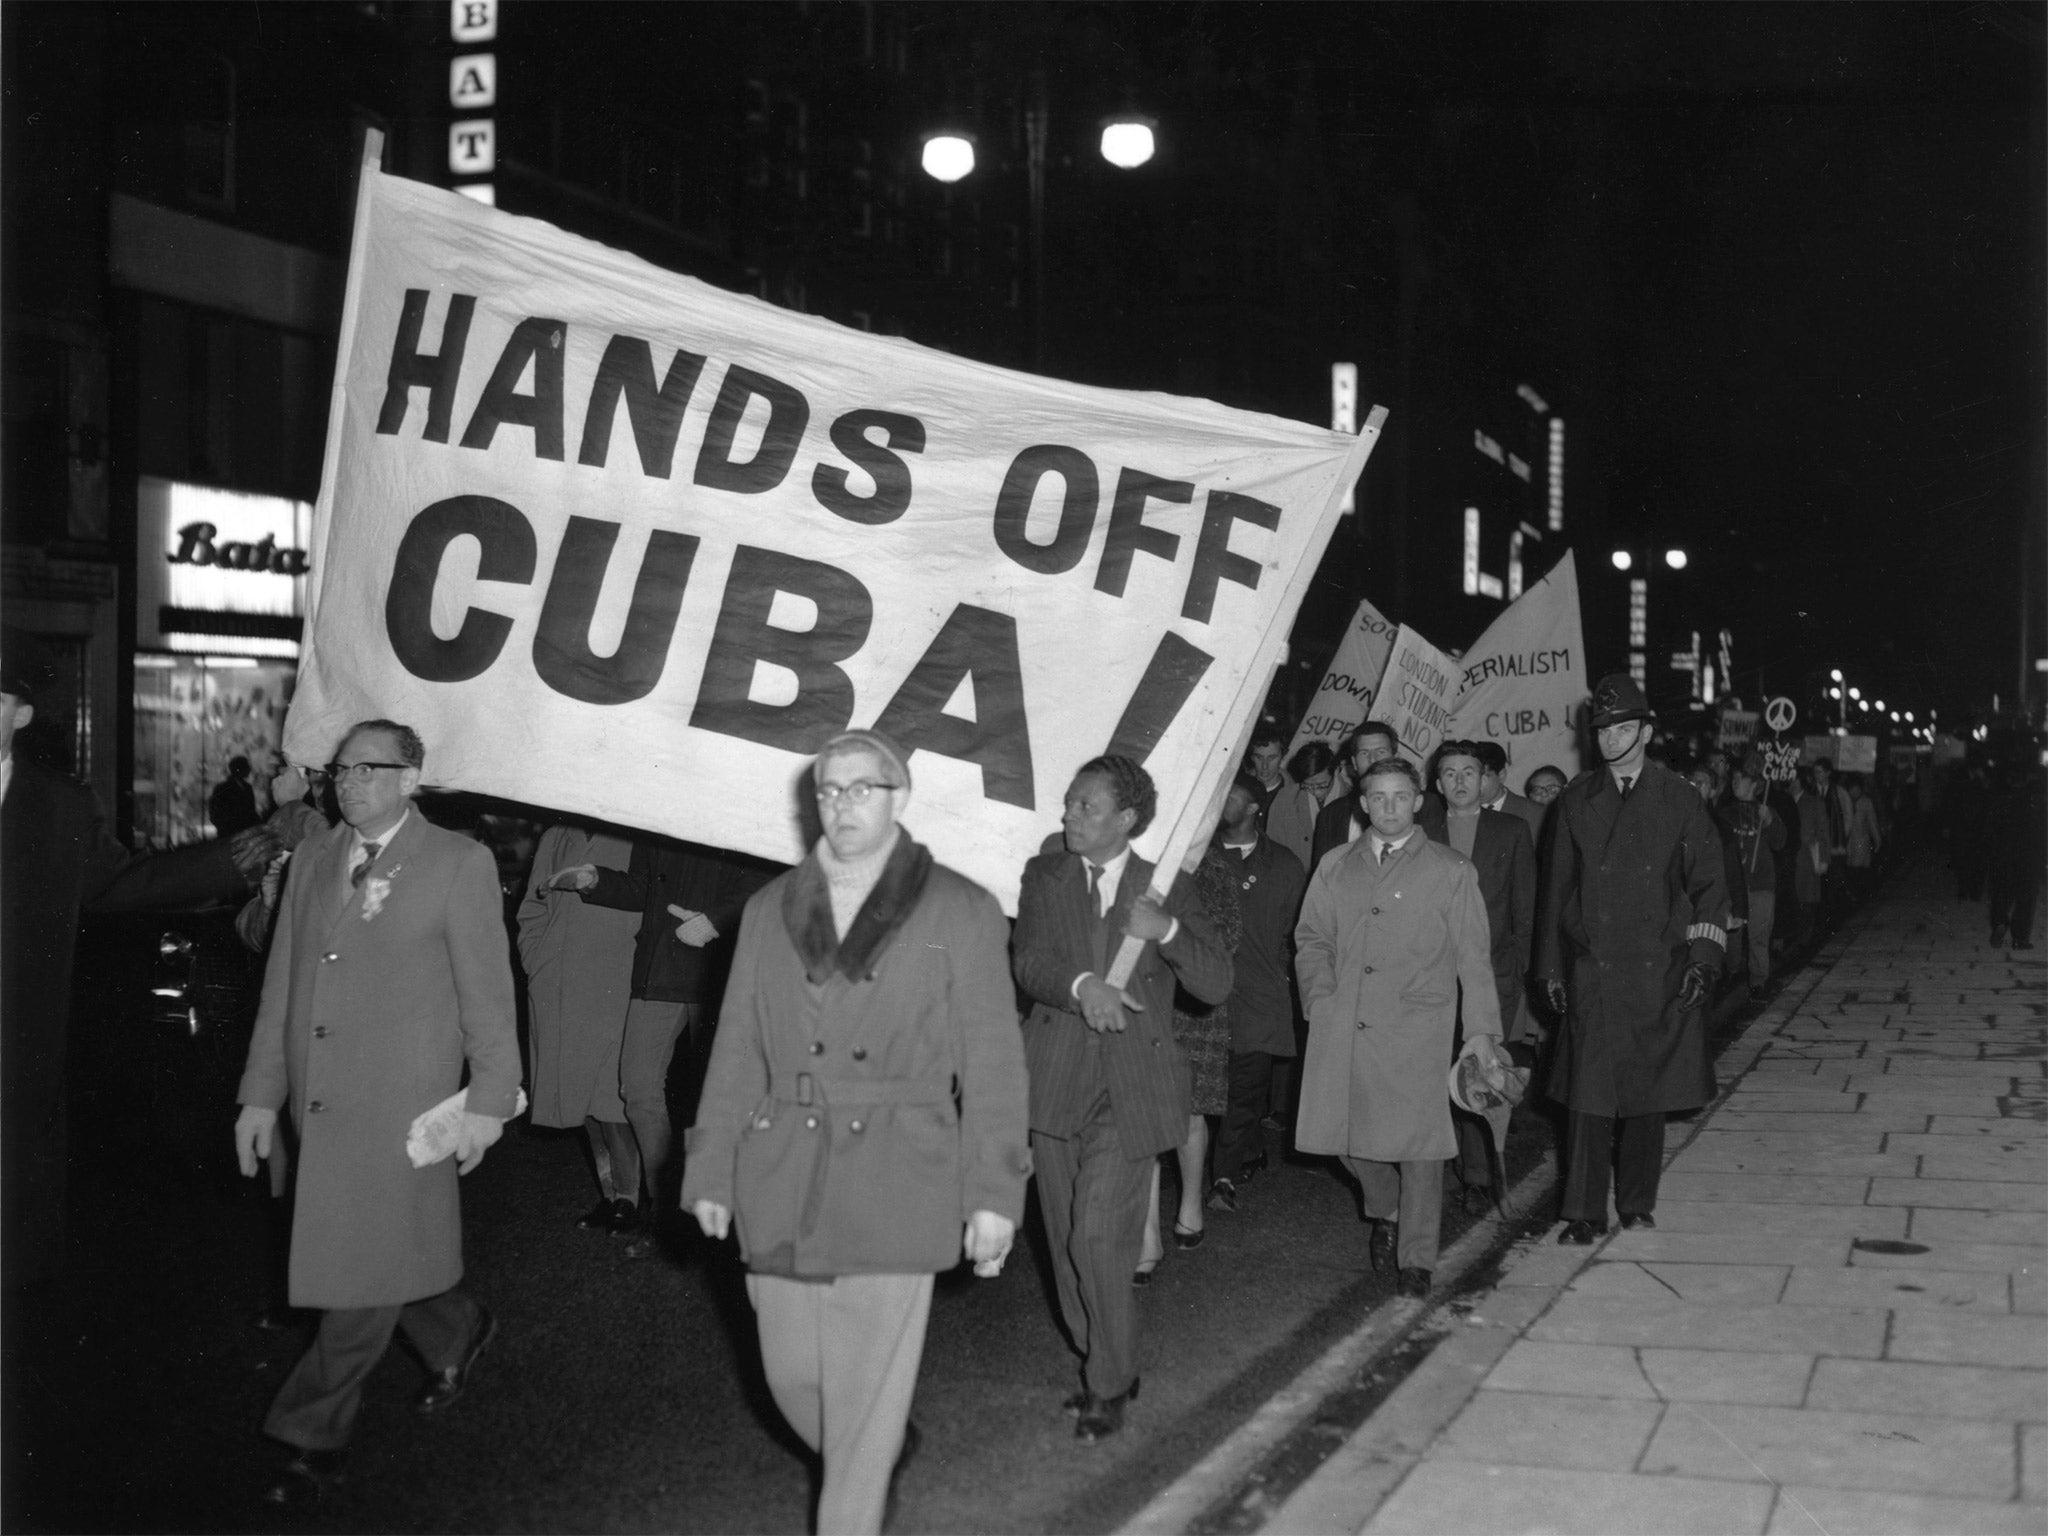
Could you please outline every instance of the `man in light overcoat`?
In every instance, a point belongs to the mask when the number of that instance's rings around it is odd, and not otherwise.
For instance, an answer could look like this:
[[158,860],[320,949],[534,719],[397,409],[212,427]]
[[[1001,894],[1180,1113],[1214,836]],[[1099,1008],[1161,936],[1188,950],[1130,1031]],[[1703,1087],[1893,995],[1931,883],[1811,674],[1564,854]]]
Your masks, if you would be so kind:
[[[265,1432],[295,1452],[268,1498],[283,1504],[316,1499],[339,1475],[365,1383],[397,1329],[404,1332],[431,1375],[415,1408],[434,1413],[458,1399],[494,1326],[488,1309],[455,1288],[463,1277],[458,1174],[472,1172],[515,1111],[520,1079],[512,977],[495,860],[484,845],[429,824],[410,801],[420,782],[425,749],[412,729],[376,719],[350,729],[331,768],[343,822],[304,841],[292,857],[238,1100],[243,1107],[233,1133],[243,1173],[252,1177],[270,1150],[278,1110],[289,1102],[297,1131],[296,1206],[289,1259],[289,1301],[323,1312],[314,1344],[282,1384],[265,1421]],[[470,1076],[453,1159],[415,1168],[406,1148],[412,1121],[459,1091],[465,1063]]]
[[1337,1155],[1363,1186],[1363,1210],[1372,1228],[1369,1251],[1376,1270],[1398,1264],[1401,1294],[1426,1296],[1437,1257],[1444,1162],[1458,1151],[1446,1084],[1463,987],[1463,1050],[1491,1057],[1502,1031],[1485,903],[1470,860],[1426,835],[1415,819],[1423,790],[1417,769],[1401,757],[1372,762],[1361,784],[1369,831],[1326,858],[1310,879],[1296,930],[1296,972],[1309,1031],[1296,1136],[1297,1151]]

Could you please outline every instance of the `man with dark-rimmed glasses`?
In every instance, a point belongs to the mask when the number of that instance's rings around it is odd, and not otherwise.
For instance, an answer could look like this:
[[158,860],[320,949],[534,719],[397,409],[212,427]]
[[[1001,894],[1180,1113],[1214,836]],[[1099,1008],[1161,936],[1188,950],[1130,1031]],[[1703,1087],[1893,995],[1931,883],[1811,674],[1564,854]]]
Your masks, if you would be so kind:
[[[434,1413],[457,1400],[494,1328],[489,1310],[455,1288],[463,1274],[457,1175],[475,1168],[515,1110],[520,1078],[511,972],[494,858],[481,844],[429,824],[410,804],[420,781],[425,749],[411,728],[380,718],[352,727],[328,768],[343,822],[304,841],[290,864],[238,1102],[234,1139],[242,1172],[252,1177],[270,1150],[279,1108],[289,1101],[299,1135],[288,1300],[323,1312],[315,1342],[281,1386],[263,1427],[294,1453],[266,1497],[281,1504],[311,1501],[339,1477],[364,1384],[400,1328],[431,1374],[415,1408]],[[453,1159],[415,1168],[406,1145],[414,1118],[457,1093],[466,1061],[470,1076]]]

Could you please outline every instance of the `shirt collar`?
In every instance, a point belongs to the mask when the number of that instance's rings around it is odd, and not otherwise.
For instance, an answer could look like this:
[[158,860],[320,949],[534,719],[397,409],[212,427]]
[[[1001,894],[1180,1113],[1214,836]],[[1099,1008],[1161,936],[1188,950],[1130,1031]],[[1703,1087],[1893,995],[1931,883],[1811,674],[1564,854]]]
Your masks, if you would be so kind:
[[1370,845],[1376,859],[1384,856],[1384,849],[1391,847],[1397,850],[1405,848],[1421,830],[1419,823],[1414,825],[1398,840],[1385,839],[1376,829],[1369,830]]
[[1493,800],[1483,804],[1482,809],[1498,811],[1504,811],[1509,793],[1503,788],[1501,794]]
[[[380,852],[388,848],[411,814],[411,806],[409,801],[399,819],[381,836],[376,839]],[[358,830],[351,826],[350,862],[354,861],[360,852],[370,841]]]

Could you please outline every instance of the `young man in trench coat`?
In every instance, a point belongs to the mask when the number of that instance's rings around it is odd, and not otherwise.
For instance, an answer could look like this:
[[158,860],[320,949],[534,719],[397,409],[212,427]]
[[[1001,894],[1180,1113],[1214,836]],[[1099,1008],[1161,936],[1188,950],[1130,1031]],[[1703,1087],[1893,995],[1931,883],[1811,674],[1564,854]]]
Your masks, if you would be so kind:
[[1369,831],[1324,859],[1310,880],[1295,934],[1300,999],[1310,1024],[1295,1145],[1300,1152],[1336,1154],[1361,1184],[1375,1270],[1398,1264],[1401,1295],[1426,1296],[1436,1260],[1441,1218],[1443,1163],[1458,1152],[1446,1082],[1463,987],[1464,1052],[1495,1055],[1502,1030],[1486,909],[1472,863],[1416,824],[1423,786],[1415,767],[1394,756],[1370,764],[1360,786]]
[[1725,953],[1729,905],[1720,839],[1702,799],[1683,778],[1646,757],[1655,726],[1643,691],[1626,674],[1603,678],[1594,693],[1591,720],[1603,764],[1572,783],[1556,801],[1535,968],[1555,1014],[1563,1019],[1548,1087],[1569,1108],[1561,1244],[1588,1245],[1606,1230],[1610,1167],[1621,1226],[1652,1226],[1662,1162],[1665,1116],[1705,1104],[1715,1093],[1703,1011]]
[[[264,1423],[265,1432],[295,1452],[267,1499],[288,1504],[315,1500],[339,1475],[365,1383],[400,1328],[431,1374],[415,1408],[433,1414],[458,1399],[495,1325],[487,1309],[455,1288],[463,1275],[458,1174],[473,1171],[515,1111],[520,1080],[513,984],[495,860],[481,843],[433,826],[409,803],[420,782],[425,749],[412,729],[375,719],[350,730],[332,768],[342,823],[301,843],[290,864],[243,1079],[234,1136],[242,1173],[252,1177],[270,1152],[278,1110],[289,1100],[297,1131],[296,1204],[289,1259],[289,1302],[323,1312],[314,1344],[283,1382]],[[465,1062],[470,1078],[454,1159],[414,1168],[406,1150],[411,1123],[460,1089]]]

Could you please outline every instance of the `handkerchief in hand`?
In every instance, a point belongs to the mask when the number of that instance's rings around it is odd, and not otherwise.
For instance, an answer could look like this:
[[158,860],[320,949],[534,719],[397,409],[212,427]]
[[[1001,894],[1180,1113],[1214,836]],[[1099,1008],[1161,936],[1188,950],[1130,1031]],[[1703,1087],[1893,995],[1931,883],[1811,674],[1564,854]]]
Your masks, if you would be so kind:
[[[454,1153],[466,1105],[467,1087],[415,1118],[409,1129],[406,1142],[407,1155],[415,1168],[425,1168],[446,1159]],[[527,1096],[523,1087],[518,1090],[514,1118],[528,1109]]]

